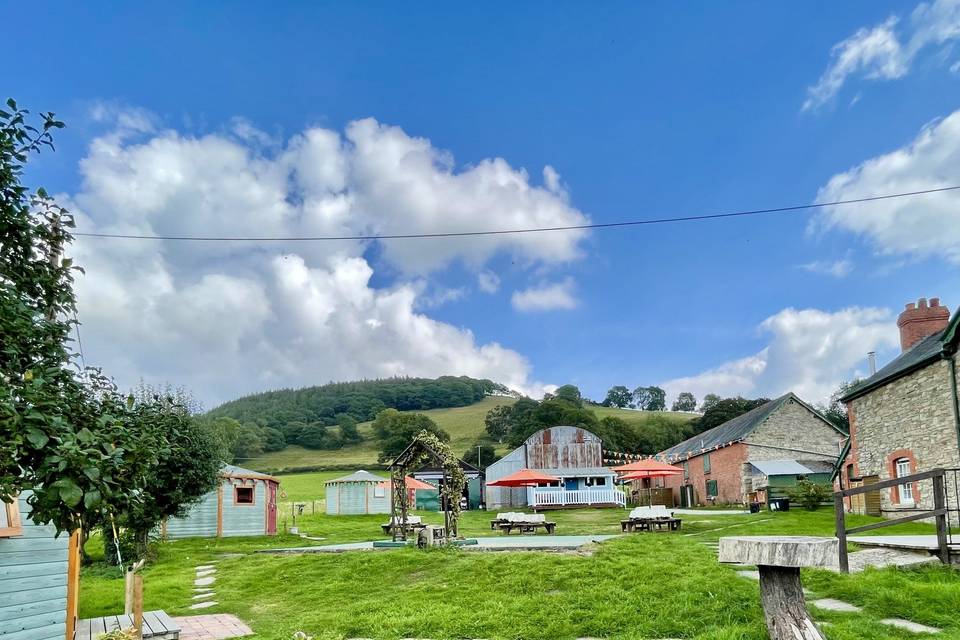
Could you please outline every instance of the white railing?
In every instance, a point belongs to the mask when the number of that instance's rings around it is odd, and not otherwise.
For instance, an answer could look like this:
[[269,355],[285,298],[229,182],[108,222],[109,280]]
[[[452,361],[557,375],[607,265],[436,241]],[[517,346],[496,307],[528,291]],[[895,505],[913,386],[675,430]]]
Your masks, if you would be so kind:
[[589,505],[598,504],[615,504],[625,507],[626,501],[626,494],[618,489],[608,488],[595,488],[572,490],[531,488],[530,506],[534,507],[547,506]]

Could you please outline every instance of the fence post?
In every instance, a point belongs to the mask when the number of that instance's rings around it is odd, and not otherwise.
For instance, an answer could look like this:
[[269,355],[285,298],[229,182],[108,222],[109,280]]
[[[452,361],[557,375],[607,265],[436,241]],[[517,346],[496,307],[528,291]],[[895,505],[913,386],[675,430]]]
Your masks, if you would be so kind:
[[[948,512],[936,515],[936,526],[940,560],[944,564],[950,565],[950,552],[948,544],[947,527]],[[934,508],[938,510],[945,510],[946,506],[945,493],[946,493],[945,474],[933,477]]]
[[842,493],[838,492],[834,494],[835,504],[835,534],[839,541],[838,548],[838,558],[839,570],[845,574],[849,573],[848,555],[847,548],[847,539],[845,525],[844,501]]

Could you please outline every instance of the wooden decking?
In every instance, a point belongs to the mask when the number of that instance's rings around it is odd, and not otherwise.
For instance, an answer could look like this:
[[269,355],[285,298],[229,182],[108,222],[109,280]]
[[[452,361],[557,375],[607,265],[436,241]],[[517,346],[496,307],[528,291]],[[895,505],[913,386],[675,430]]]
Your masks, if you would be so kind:
[[[74,640],[96,640],[99,634],[105,633],[120,628],[128,628],[133,626],[132,616],[124,615],[116,615],[90,619],[82,619],[78,621]],[[178,640],[180,636],[180,626],[162,610],[144,612],[142,635],[143,639],[168,640]]]

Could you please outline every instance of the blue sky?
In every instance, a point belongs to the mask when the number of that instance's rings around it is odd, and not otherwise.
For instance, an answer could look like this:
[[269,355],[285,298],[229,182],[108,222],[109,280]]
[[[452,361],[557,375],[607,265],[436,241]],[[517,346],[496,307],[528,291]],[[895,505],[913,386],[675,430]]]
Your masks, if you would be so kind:
[[[79,226],[94,231],[216,235],[424,232],[625,220],[788,205],[960,184],[960,76],[960,2],[941,0],[917,5],[890,2],[766,3],[448,5],[183,3],[168,6],[10,3],[10,21],[43,24],[42,47],[26,29],[12,35],[10,48],[21,56],[6,76],[6,91],[34,111],[53,110],[68,123],[55,153],[38,158],[28,175],[80,214]],[[79,240],[74,252],[89,272],[78,285],[85,355],[127,385],[139,379],[189,385],[209,407],[243,392],[366,376],[464,374],[493,377],[533,394],[570,381],[598,400],[612,384],[664,384],[672,392],[771,395],[792,389],[815,402],[841,381],[864,371],[864,353],[878,349],[881,363],[896,354],[896,312],[918,296],[940,296],[952,311],[960,302],[960,195],[942,194],[902,202],[741,219],[538,236],[518,242],[423,240],[327,245],[181,245],[144,241]]]

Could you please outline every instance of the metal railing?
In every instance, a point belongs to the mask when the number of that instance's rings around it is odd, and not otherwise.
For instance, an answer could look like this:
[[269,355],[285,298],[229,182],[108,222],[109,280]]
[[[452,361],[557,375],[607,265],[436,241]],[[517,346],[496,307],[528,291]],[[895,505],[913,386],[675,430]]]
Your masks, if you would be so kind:
[[[844,573],[849,573],[849,565],[847,547],[847,538],[849,534],[859,533],[919,520],[935,518],[938,556],[943,563],[950,564],[950,548],[953,536],[950,526],[950,513],[955,512],[960,514],[960,504],[950,507],[948,477],[952,476],[953,495],[959,497],[960,481],[958,477],[958,469],[949,469],[937,468],[929,471],[877,482],[866,486],[844,489],[834,493],[836,525],[836,535],[839,540],[839,568]],[[932,481],[933,501],[933,509],[916,508],[902,511],[909,513],[908,515],[847,529],[845,519],[845,498],[906,485],[912,485],[925,480]]]

